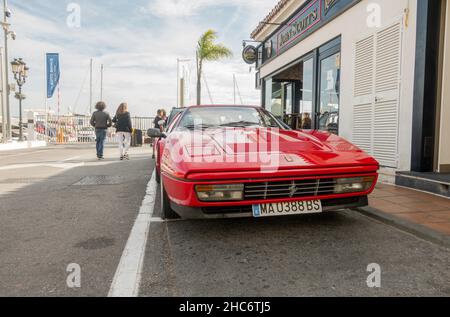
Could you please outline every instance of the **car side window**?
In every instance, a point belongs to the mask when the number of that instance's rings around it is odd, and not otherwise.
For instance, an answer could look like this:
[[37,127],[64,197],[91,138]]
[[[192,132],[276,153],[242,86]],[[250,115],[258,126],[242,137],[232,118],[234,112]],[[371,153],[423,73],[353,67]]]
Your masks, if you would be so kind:
[[172,132],[175,127],[178,123],[180,118],[181,118],[182,112],[179,113],[174,116],[173,120],[171,120],[171,123],[167,129],[168,134],[169,133]]

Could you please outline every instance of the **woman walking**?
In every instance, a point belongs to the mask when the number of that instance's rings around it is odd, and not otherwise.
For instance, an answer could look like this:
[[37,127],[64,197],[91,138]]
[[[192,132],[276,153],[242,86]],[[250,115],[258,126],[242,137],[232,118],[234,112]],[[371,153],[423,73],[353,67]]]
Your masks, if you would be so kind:
[[104,159],[104,148],[106,140],[107,134],[107,129],[112,126],[111,118],[109,114],[105,110],[107,105],[103,102],[98,102],[95,107],[97,111],[93,113],[90,123],[95,129],[96,139],[96,145],[97,157],[100,161]]
[[125,160],[123,159],[129,160],[129,156],[128,152],[131,145],[131,135],[133,131],[131,116],[128,110],[128,106],[126,103],[122,103],[119,107],[115,116],[113,119],[113,123],[115,124],[117,134],[119,141],[120,160]]

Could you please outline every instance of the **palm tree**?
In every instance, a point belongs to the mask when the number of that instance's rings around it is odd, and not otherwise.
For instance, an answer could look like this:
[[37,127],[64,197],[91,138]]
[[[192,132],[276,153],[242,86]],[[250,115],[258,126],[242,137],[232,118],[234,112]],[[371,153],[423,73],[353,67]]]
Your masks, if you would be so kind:
[[209,30],[203,34],[199,40],[197,47],[197,105],[201,105],[201,95],[202,87],[201,83],[203,67],[203,63],[206,61],[216,61],[221,59],[230,57],[234,54],[226,47],[222,44],[216,44],[215,41],[217,38],[217,32],[213,30]]

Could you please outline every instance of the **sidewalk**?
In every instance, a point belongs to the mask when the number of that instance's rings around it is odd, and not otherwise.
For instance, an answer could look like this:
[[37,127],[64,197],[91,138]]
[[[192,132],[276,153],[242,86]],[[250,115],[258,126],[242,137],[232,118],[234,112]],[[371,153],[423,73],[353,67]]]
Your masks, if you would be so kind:
[[5,151],[10,151],[28,149],[34,148],[43,147],[47,146],[47,143],[44,141],[34,141],[30,142],[26,141],[24,142],[13,142],[4,144],[0,143],[0,152]]
[[363,212],[384,221],[400,227],[405,230],[418,234],[424,238],[428,238],[446,245],[450,247],[450,199],[444,198],[430,194],[390,185],[379,184],[374,192],[369,199],[369,207],[361,209]]

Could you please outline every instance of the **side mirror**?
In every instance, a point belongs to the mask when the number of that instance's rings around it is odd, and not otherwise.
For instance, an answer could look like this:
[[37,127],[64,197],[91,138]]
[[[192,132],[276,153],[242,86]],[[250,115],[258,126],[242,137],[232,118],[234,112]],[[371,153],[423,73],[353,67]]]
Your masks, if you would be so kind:
[[161,132],[159,129],[150,129],[147,131],[147,135],[152,138],[165,138],[166,136],[166,134]]

